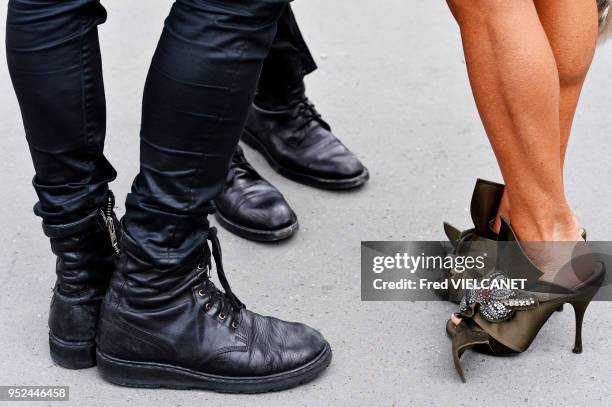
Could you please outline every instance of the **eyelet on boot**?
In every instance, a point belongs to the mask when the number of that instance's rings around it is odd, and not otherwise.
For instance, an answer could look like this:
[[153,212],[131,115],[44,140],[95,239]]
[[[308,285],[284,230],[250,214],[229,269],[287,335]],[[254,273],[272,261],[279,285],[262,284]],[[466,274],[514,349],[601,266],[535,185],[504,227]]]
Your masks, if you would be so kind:
[[234,320],[231,325],[231,326],[233,329],[237,329],[239,325],[238,325]]
[[198,292],[198,294],[200,297],[204,297],[205,295],[205,294],[204,290],[200,289]]
[[211,309],[211,305],[210,303],[206,303],[204,306],[205,311],[209,311]]
[[220,320],[224,320],[226,319],[226,315],[224,313],[220,313],[218,316],[218,317]]
[[198,264],[196,270],[198,273],[205,272],[206,272],[206,277],[210,279],[211,278],[210,269],[208,266],[203,266],[202,264]]

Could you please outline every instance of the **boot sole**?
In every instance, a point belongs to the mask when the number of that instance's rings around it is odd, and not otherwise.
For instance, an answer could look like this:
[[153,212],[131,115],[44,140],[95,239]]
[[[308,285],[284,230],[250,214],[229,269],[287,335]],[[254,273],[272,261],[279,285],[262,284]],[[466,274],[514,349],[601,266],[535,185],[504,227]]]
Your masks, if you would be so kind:
[[50,354],[53,361],[60,366],[69,369],[82,369],[94,367],[96,364],[96,344],[94,340],[88,341],[67,341],[57,337],[51,333],[49,333],[49,338]]
[[286,239],[294,235],[298,231],[299,227],[298,221],[291,225],[277,230],[268,230],[254,229],[233,222],[227,218],[217,210],[215,214],[215,218],[219,224],[232,233],[243,238],[250,240],[262,242],[273,242]]
[[130,387],[147,388],[193,389],[208,390],[225,393],[259,393],[284,390],[304,384],[314,379],[332,362],[332,352],[330,347],[327,343],[325,348],[314,360],[299,368],[290,371],[272,375],[257,377],[232,377],[207,374],[176,366],[154,363],[127,361],[106,355],[98,349],[97,354],[98,370],[104,379],[114,384]]
[[241,139],[252,148],[260,152],[268,162],[271,167],[277,172],[287,178],[299,183],[323,189],[336,190],[340,190],[353,189],[361,186],[369,180],[369,172],[365,167],[362,173],[354,177],[343,179],[333,179],[317,177],[307,174],[294,171],[285,167],[276,161],[272,155],[268,151],[265,145],[255,137],[252,133],[245,129],[243,132]]

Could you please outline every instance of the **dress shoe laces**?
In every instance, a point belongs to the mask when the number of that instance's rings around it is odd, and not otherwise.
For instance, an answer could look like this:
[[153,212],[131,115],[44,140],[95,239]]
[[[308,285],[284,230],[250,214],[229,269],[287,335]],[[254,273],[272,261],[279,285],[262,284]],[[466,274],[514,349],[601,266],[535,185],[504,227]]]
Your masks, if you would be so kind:
[[247,176],[251,175],[252,176],[259,177],[256,171],[246,159],[242,150],[238,149],[234,154],[231,161],[229,170],[228,179],[230,179],[236,176],[244,175]]
[[[223,268],[222,259],[222,254],[219,240],[217,236],[217,229],[212,226],[205,241],[210,242],[212,250],[208,248],[208,243],[205,243],[205,250],[206,266],[199,264],[198,269],[204,277],[203,288],[197,292],[202,297],[208,294],[210,298],[208,302],[204,305],[205,311],[209,311],[215,303],[218,307],[219,311],[218,318],[222,321],[226,319],[231,315],[233,323],[231,324],[234,329],[238,328],[238,319],[240,310],[246,307],[233,292],[227,279]],[[218,279],[222,286],[224,291],[218,290],[210,279],[210,273],[211,267],[210,256],[211,250],[216,267]]]
[[302,122],[298,127],[297,130],[301,130],[305,128],[312,122],[314,121],[318,122],[324,126],[324,127],[329,128],[329,125],[322,119],[322,115],[317,111],[314,105],[308,98],[304,96],[297,101],[299,107],[299,111]]

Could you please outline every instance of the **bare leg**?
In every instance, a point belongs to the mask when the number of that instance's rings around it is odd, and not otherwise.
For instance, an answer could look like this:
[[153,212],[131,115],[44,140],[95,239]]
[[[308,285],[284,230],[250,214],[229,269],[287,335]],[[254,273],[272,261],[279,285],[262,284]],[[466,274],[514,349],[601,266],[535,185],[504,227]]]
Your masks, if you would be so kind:
[[560,98],[561,164],[563,168],[569,138],[573,121],[583,84],[591,64],[595,50],[598,30],[596,1],[588,0],[534,0],[537,11],[552,48],[555,58],[559,75],[560,87]]
[[580,236],[578,228],[564,195],[560,154],[561,149],[559,108],[560,104],[559,74],[553,52],[532,0],[515,0],[511,2],[499,0],[450,0],[449,4],[460,26],[468,70],[474,96],[483,122],[507,185],[509,203],[512,210],[512,223],[520,239],[531,241],[554,240],[578,240]]
[[[546,33],[553,52],[557,67],[560,87],[559,104],[560,134],[560,152],[561,168],[563,169],[567,147],[571,131],[573,120],[584,81],[594,55],[597,36],[597,10],[595,2],[590,0],[560,0],[556,1],[540,0],[533,0],[542,25]],[[510,208],[508,196],[505,193],[498,215],[510,218]],[[500,225],[499,216],[494,226],[497,231]]]

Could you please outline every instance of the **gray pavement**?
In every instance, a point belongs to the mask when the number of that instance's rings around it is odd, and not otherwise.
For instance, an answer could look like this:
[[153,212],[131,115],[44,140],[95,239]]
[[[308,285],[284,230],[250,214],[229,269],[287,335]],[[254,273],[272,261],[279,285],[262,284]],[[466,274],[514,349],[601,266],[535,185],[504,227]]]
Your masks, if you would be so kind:
[[[360,303],[360,240],[441,240],[443,219],[466,227],[469,223],[468,204],[475,177],[501,179],[470,95],[457,29],[443,1],[415,0],[308,0],[294,3],[295,12],[321,68],[308,79],[308,93],[338,134],[369,165],[372,181],[360,191],[347,193],[323,192],[287,181],[273,172],[258,154],[247,148],[246,153],[256,167],[282,190],[300,217],[301,230],[293,240],[277,245],[254,244],[221,231],[226,268],[235,290],[250,308],[287,319],[304,321],[322,330],[334,347],[334,361],[326,373],[315,382],[290,391],[256,396],[226,396],[207,392],[129,389],[107,384],[98,377],[96,370],[68,371],[53,364],[48,355],[46,318],[54,277],[54,260],[31,209],[36,197],[30,184],[33,173],[17,105],[4,62],[0,63],[0,120],[3,129],[0,168],[4,180],[0,196],[1,231],[0,236],[0,385],[70,385],[72,402],[55,405],[97,406],[296,405],[313,406],[336,405],[459,406],[568,405],[609,406],[612,395],[612,346],[611,303],[594,304],[585,321],[585,353],[572,355],[573,313],[569,311],[554,316],[539,335],[531,349],[519,357],[494,358],[471,353],[466,355],[468,383],[462,385],[453,369],[444,323],[453,306],[442,303]],[[141,93],[146,72],[170,0],[106,0],[110,20],[101,30],[109,112],[107,153],[120,174],[113,186],[123,212],[123,200],[137,169]],[[612,239],[611,142],[612,44],[599,50],[576,121],[567,164],[567,191],[574,207],[592,240]]]

